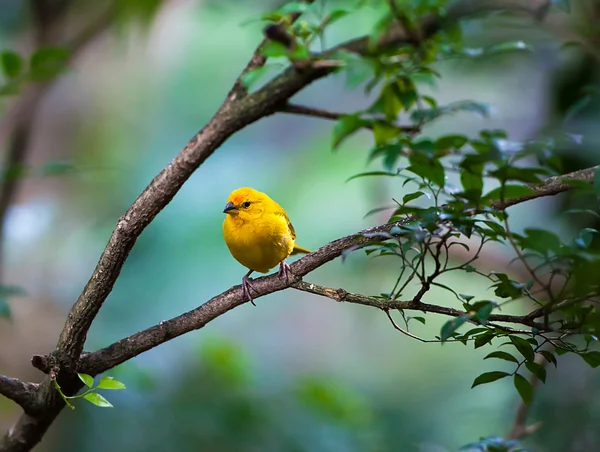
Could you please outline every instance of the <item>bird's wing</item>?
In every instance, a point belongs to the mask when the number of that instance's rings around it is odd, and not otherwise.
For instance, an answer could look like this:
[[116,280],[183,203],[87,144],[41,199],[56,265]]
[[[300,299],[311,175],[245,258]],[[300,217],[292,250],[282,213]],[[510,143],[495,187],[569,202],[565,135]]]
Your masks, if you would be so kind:
[[287,222],[287,225],[291,236],[294,241],[296,238],[296,234],[292,224],[286,214],[284,212],[284,217]]

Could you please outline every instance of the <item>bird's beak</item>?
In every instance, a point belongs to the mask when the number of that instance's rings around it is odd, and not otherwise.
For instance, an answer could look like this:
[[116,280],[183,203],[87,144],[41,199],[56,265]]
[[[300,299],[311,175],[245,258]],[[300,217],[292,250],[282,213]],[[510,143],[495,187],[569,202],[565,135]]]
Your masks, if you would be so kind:
[[225,207],[223,211],[223,213],[228,214],[236,214],[238,211],[237,207],[231,202],[228,202]]

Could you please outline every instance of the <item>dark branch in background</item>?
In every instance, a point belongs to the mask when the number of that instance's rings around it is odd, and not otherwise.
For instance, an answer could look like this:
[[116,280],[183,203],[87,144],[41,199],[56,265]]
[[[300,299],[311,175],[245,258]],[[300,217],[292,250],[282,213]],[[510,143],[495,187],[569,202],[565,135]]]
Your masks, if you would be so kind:
[[[515,414],[515,418],[510,431],[506,439],[508,440],[521,439],[534,433],[541,428],[542,423],[538,422],[527,426],[527,419],[529,415],[531,404],[527,404],[520,400]],[[535,363],[545,367],[548,363],[542,355],[536,355],[535,359]],[[533,389],[535,390],[539,384],[539,379],[534,375],[532,375],[529,381]]]
[[[368,36],[350,41],[315,57],[315,64],[306,66],[302,71],[290,67],[255,93],[247,94],[241,76],[250,70],[261,66],[265,60],[257,50],[219,109],[205,127],[196,134],[178,155],[155,177],[118,221],[91,277],[70,311],[54,352],[45,360],[53,369],[65,393],[69,395],[82,387],[75,371],[102,372],[168,340],[192,330],[200,328],[208,322],[243,303],[241,288],[237,286],[215,297],[195,310],[122,340],[102,350],[81,356],[88,330],[113,287],[128,256],[138,237],[164,207],[169,203],[193,172],[230,137],[248,125],[277,112],[290,98],[313,82],[334,72],[338,68],[317,63],[322,56],[325,60],[341,49],[364,55],[377,53],[386,48],[413,42],[408,33],[396,24],[373,47]],[[24,414],[13,428],[8,431],[0,443],[0,451],[28,451],[38,442],[65,404],[53,388],[51,378],[47,376],[40,385],[37,398],[44,407],[43,413]],[[447,7],[444,18],[428,15],[418,23],[419,36],[426,40],[446,26],[474,15],[497,10],[523,11],[533,15],[537,12],[528,1],[502,0],[459,0]],[[372,238],[356,235],[328,244],[292,265],[294,275],[289,284],[297,283],[299,278],[341,254],[347,246],[360,247],[372,242]],[[287,285],[275,275],[256,279],[254,285],[261,295],[284,289]],[[367,230],[371,232],[389,231],[393,225],[388,224]]]
[[[0,134],[8,136],[7,142],[8,147],[2,170],[0,184],[0,283],[3,277],[4,237],[4,230],[6,215],[17,191],[22,177],[20,173],[26,162],[27,154],[33,133],[33,126],[40,105],[46,94],[53,85],[53,81],[28,86],[26,92],[12,109],[8,116],[3,119]],[[57,19],[61,18],[68,2],[50,2],[41,0],[30,2],[37,25],[36,32],[36,47],[52,44],[62,46],[48,41]],[[115,12],[115,4],[108,8],[63,45],[70,53],[71,60],[95,37],[105,30],[110,24]]]
[[[288,103],[281,107],[278,111],[285,113],[301,115],[318,118],[334,120],[338,120],[347,114],[311,107],[310,107]],[[414,133],[419,131],[419,125],[411,125],[409,126],[398,126],[402,131],[409,133]],[[366,123],[361,127],[368,129],[373,129],[373,124],[364,122]]]

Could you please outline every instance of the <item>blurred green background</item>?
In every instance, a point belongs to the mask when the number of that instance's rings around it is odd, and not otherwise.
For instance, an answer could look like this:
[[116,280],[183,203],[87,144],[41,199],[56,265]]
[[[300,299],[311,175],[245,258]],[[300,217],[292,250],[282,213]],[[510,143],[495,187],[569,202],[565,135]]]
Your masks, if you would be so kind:
[[[450,452],[482,436],[507,434],[519,399],[509,380],[469,389],[476,374],[500,367],[480,359],[496,346],[476,350],[459,344],[423,344],[398,334],[379,310],[335,302],[289,289],[257,300],[257,308],[246,303],[199,330],[160,346],[109,372],[128,386],[126,391],[104,393],[116,408],[103,410],[78,400],[76,411],[65,410],[36,451],[376,451]],[[213,115],[261,37],[261,22],[251,21],[277,5],[273,2],[164,1],[146,26],[129,18],[91,42],[47,93],[35,119],[35,132],[26,162],[33,169],[21,184],[6,219],[5,283],[23,287],[28,295],[11,299],[12,321],[0,320],[0,372],[37,382],[42,376],[28,364],[32,354],[52,351],[68,310],[88,279],[118,218],[154,176]],[[371,208],[381,206],[406,193],[400,181],[364,178],[345,183],[347,178],[368,168],[378,171],[380,162],[367,163],[370,135],[362,132],[332,153],[330,121],[280,115],[267,118],[235,135],[199,169],[139,239],[115,287],[93,326],[85,349],[92,350],[188,310],[239,282],[246,270],[230,256],[221,236],[222,209],[230,190],[247,185],[268,193],[288,211],[301,245],[313,249],[339,237],[385,221],[385,214],[363,217]],[[434,124],[425,133],[433,135],[457,131],[472,135],[482,128],[506,128],[514,140],[535,136],[561,115],[556,98],[562,94],[561,78],[577,70],[581,56],[559,51],[560,42],[550,30],[500,18],[466,26],[467,45],[475,47],[505,40],[524,39],[533,44],[534,52],[502,55],[490,59],[454,60],[437,65],[444,79],[432,92],[441,104],[469,98],[495,106],[489,121],[462,113]],[[545,426],[525,442],[535,451],[600,450],[598,377],[575,356],[561,360],[558,371],[550,369],[548,383],[537,392],[530,421],[544,420]],[[398,271],[396,261],[370,258],[359,252],[326,265],[304,280],[370,295],[390,290]],[[368,105],[361,89],[349,90],[340,75],[311,86],[297,97],[297,102],[338,111],[352,111]],[[31,24],[25,2],[0,0],[0,48],[31,52],[27,31]],[[551,223],[559,231],[570,227],[554,214],[559,199],[548,199],[513,208],[514,228]],[[328,35],[328,45],[369,30],[381,11],[374,8],[339,22]],[[481,268],[505,270],[512,255],[504,248],[492,247],[484,254]],[[458,272],[447,284],[482,296],[488,287],[484,281]],[[3,397],[0,401],[0,428],[7,429],[21,412]],[[434,337],[444,319],[430,318],[426,326],[414,326],[416,335]],[[578,126],[579,133],[592,133],[598,110],[593,107]],[[452,306],[456,302],[443,291],[432,291],[424,301]],[[58,163],[72,169],[52,177],[42,170]],[[0,98],[0,111],[7,115],[16,98]],[[596,154],[588,149],[577,158],[593,161]],[[550,25],[572,20],[550,16]]]

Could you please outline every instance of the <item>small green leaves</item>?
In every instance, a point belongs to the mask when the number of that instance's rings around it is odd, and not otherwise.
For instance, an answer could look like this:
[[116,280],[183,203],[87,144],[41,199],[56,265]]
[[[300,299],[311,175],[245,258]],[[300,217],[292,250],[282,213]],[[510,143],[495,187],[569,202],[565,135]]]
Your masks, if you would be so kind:
[[506,372],[498,371],[493,371],[491,372],[487,372],[482,374],[475,378],[471,388],[473,388],[482,384],[490,383],[506,377],[510,376],[510,374]]
[[541,381],[545,384],[546,378],[546,371],[544,367],[534,361],[530,362],[526,362],[525,365],[527,369]]
[[487,355],[484,359],[495,358],[496,358],[504,360],[518,364],[519,362],[514,356],[509,353],[501,351],[496,351]]
[[33,53],[30,59],[30,78],[35,81],[45,81],[53,78],[64,70],[69,57],[69,53],[65,48],[52,47],[40,49]]
[[263,77],[267,73],[271,70],[272,66],[267,65],[263,65],[263,66],[250,70],[241,75],[241,81],[244,86],[247,90],[251,90]]
[[446,341],[447,339],[451,337],[456,330],[457,329],[471,318],[471,315],[463,315],[453,319],[449,321],[444,324],[441,330],[440,338],[442,342]]
[[107,376],[103,376],[100,381],[97,387],[97,389],[115,390],[125,389],[126,388],[124,384],[124,383],[114,379],[113,377]]
[[539,353],[545,358],[548,363],[550,363],[554,364],[555,368],[557,367],[557,362],[556,358],[552,352],[546,350],[542,350],[537,353]]
[[333,129],[332,148],[335,149],[340,145],[342,141],[350,135],[354,133],[361,128],[369,124],[369,121],[361,118],[357,113],[353,115],[348,115],[342,116]]
[[505,184],[501,186],[493,189],[484,195],[484,199],[488,201],[501,200],[506,200],[516,198],[522,198],[532,196],[536,192],[530,187],[525,185],[509,184]]
[[519,374],[515,372],[514,379],[514,385],[522,399],[525,405],[529,405],[533,397],[533,388],[530,382],[526,378]]
[[593,368],[600,366],[600,352],[596,351],[589,351],[591,352],[581,353],[580,355],[583,360],[589,365]]
[[91,376],[86,374],[78,373],[78,376],[80,379],[88,388],[92,388],[93,384],[94,384],[94,380]]
[[10,79],[14,79],[21,74],[24,64],[22,57],[18,53],[11,51],[4,51],[0,53],[0,64],[5,76]]
[[113,407],[113,405],[101,395],[96,392],[98,389],[115,390],[125,389],[125,385],[121,382],[109,376],[102,376],[98,385],[94,388],[94,380],[92,376],[82,373],[77,373],[78,377],[88,389],[80,394],[72,396],[66,396],[62,391],[56,379],[53,380],[54,387],[63,399],[68,407],[72,409],[76,409],[69,401],[73,399],[82,398],[99,407]]
[[91,392],[82,396],[84,399],[95,405],[99,407],[113,407],[113,405],[101,395],[95,392]]
[[514,335],[510,335],[509,338],[512,343],[528,362],[532,362],[535,358],[535,354],[532,346],[529,342],[522,338]]

